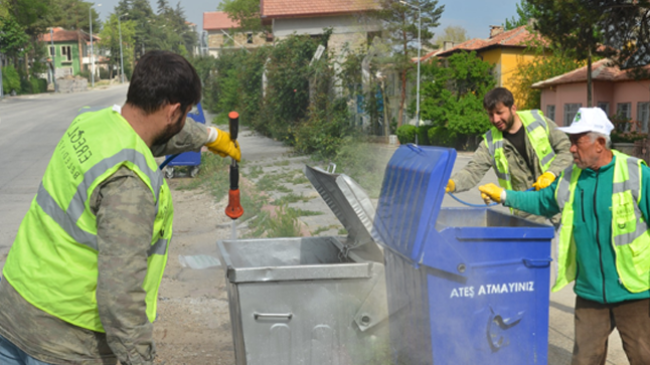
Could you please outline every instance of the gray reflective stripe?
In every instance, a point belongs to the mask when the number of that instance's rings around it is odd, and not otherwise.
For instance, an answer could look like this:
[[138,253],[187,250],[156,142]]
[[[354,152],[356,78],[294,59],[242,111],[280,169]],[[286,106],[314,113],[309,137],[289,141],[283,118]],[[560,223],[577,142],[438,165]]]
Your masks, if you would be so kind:
[[535,129],[539,127],[540,128],[544,128],[545,130],[545,125],[540,122],[539,120],[535,120],[535,121],[528,125],[526,128],[528,132],[532,132]]
[[543,166],[550,162],[555,157],[555,153],[556,152],[552,151],[544,157],[541,162],[542,167]]
[[639,159],[632,157],[627,157],[626,161],[628,172],[628,179],[622,182],[613,183],[613,194],[622,193],[629,190],[631,192],[633,199],[633,204],[636,220],[636,228],[634,232],[627,233],[618,235],[614,237],[614,242],[616,246],[626,245],[631,243],[646,232],[648,228],[646,223],[641,221],[639,218],[643,216],[637,204],[639,196],[640,186],[641,185],[639,171]]
[[510,174],[506,173],[502,173],[495,169],[495,172],[499,180],[500,179],[509,181],[510,179]]
[[155,254],[162,255],[166,254],[168,240],[166,239],[161,238],[153,245],[152,245],[148,251],[148,256],[151,256]]
[[[69,215],[60,208],[54,199],[44,187],[41,182],[36,199],[37,203],[43,210],[50,217],[68,234],[78,243],[86,246],[98,252],[97,236],[79,228]],[[148,251],[148,256],[155,254],[165,255],[167,246],[167,239],[159,239]]]
[[75,194],[66,210],[74,222],[78,220],[84,212],[88,189],[97,178],[120,162],[127,161],[133,162],[139,169],[145,173],[151,182],[152,187],[155,193],[156,203],[156,214],[158,207],[160,189],[163,183],[163,177],[162,173],[159,169],[153,170],[150,169],[143,154],[133,149],[124,149],[116,154],[100,161],[85,173],[82,181],[79,185]]
[[613,193],[621,193],[625,191],[630,190],[634,198],[634,202],[638,202],[638,195],[640,188],[640,179],[639,172],[638,159],[634,158],[628,158],[627,161],[628,175],[628,179],[622,182],[617,182],[613,184]]
[[49,216],[67,233],[77,242],[90,248],[96,251],[98,250],[96,235],[87,232],[78,227],[73,219],[61,209],[54,199],[44,187],[42,183],[41,184],[36,199],[37,203],[43,210]]
[[[530,134],[534,129],[538,128],[542,128],[548,135],[548,125],[544,117],[540,114],[539,110],[531,110],[531,113],[536,120],[527,126],[527,130]],[[542,158],[541,163],[542,167],[551,162],[555,156],[555,152],[551,148],[551,150],[547,155]]]
[[485,137],[486,138],[486,142],[489,152],[492,157],[494,157],[496,148],[493,141],[492,131],[490,130],[487,131]]
[[[646,233],[648,229],[647,225],[643,222],[640,222],[637,218],[636,225],[636,230],[633,232],[618,235],[614,237],[614,242],[616,246],[620,246],[629,244],[639,237]],[[638,212],[637,217],[639,216],[640,212]],[[634,210],[637,211],[637,209]]]
[[573,166],[568,166],[570,167],[566,168],[561,176],[561,179],[557,187],[556,200],[559,208],[561,212],[563,211],[565,204],[569,201],[571,192],[569,191],[570,185],[570,181],[572,173]]
[[538,121],[541,125],[547,132],[548,134],[549,129],[548,124],[546,120],[541,114],[539,110],[535,109],[533,110],[531,110],[531,112],[537,123]]

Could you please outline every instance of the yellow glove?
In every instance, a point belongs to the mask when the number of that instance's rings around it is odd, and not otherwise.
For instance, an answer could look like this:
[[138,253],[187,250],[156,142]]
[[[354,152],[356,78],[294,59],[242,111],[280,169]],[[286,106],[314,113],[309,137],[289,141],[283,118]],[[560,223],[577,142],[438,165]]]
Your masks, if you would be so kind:
[[212,127],[208,127],[208,131],[209,135],[208,141],[205,145],[210,151],[223,157],[229,156],[236,160],[236,161],[240,161],[241,157],[241,152],[238,143],[231,141],[229,133]]
[[450,179],[448,182],[448,183],[445,190],[446,193],[453,193],[455,190],[455,183],[454,181]]
[[556,178],[555,174],[551,172],[547,171],[548,172],[545,172],[541,175],[539,177],[535,183],[533,183],[533,187],[538,191],[545,188],[549,186],[553,183]]
[[492,183],[488,183],[488,184],[480,186],[478,188],[481,193],[481,195],[487,206],[493,201],[498,202],[496,203],[501,203],[501,197],[504,189]]

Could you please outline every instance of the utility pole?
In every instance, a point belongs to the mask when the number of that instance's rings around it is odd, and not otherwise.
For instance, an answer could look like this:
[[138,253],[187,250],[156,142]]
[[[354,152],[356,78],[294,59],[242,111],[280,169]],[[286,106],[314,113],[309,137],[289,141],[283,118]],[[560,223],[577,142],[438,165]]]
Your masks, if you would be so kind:
[[54,92],[56,92],[56,50],[54,46],[53,39],[53,28],[50,28],[51,43],[52,55],[52,76],[54,88]]
[[95,6],[99,7],[103,4],[93,4],[89,6],[89,14],[90,32],[91,52],[90,56],[91,64],[91,87],[94,87],[94,57],[93,44],[92,25],[91,8]]
[[120,52],[120,59],[121,63],[120,67],[121,77],[121,82],[123,85],[124,81],[124,77],[123,58],[122,39],[121,36],[121,27],[120,18],[129,14],[127,13],[120,15],[116,18],[118,18],[118,30],[119,34]]

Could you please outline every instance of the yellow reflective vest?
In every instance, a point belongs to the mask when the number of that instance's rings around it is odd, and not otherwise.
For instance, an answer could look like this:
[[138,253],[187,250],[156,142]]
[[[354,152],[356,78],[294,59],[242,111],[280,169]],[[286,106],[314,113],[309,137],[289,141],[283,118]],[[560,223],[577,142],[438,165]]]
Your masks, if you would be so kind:
[[[612,196],[612,233],[611,244],[614,250],[616,269],[622,284],[629,292],[636,293],[650,290],[650,235],[647,224],[638,205],[641,198],[641,175],[641,166],[645,165],[645,161],[612,150],[616,158],[614,166],[614,172]],[[557,291],[575,279],[577,274],[576,247],[573,234],[574,211],[573,206],[576,187],[582,170],[574,165],[565,170],[559,177],[555,192],[555,198],[562,213],[561,227],[559,241],[558,276],[552,291]]]
[[[555,153],[549,141],[549,127],[541,111],[537,110],[531,110],[527,111],[521,111],[517,113],[523,125],[526,135],[537,155],[541,171],[546,172],[555,158]],[[512,191],[511,176],[505,152],[503,147],[504,145],[503,132],[492,126],[484,136],[485,143],[493,160],[493,166],[498,179],[499,185],[505,189]]]
[[128,123],[119,113],[117,109],[106,108],[100,111],[81,114],[72,123],[58,144],[47,168],[37,194],[19,229],[3,270],[6,279],[24,299],[36,307],[70,324],[97,332],[104,332],[98,313],[96,294],[98,272],[97,265],[98,254],[96,217],[89,207],[89,200],[94,189],[123,166],[129,168],[146,183],[155,202],[157,211],[150,244],[147,273],[142,286],[146,293],[146,311],[149,321],[153,322],[156,316],[157,295],[167,260],[169,242],[172,235],[173,210],[170,191],[149,148]]

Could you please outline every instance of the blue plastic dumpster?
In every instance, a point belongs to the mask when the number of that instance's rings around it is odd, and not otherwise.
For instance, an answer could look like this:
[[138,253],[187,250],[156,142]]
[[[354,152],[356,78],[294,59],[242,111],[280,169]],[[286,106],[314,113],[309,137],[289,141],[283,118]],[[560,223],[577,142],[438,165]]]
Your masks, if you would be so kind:
[[385,262],[389,311],[391,315],[389,324],[392,356],[395,364],[497,364],[501,365],[546,364],[548,348],[549,274],[553,228],[485,208],[440,208],[456,155],[455,149],[406,145],[398,148],[387,166],[372,233],[385,247]]
[[[164,171],[165,177],[169,178],[173,178],[176,173],[174,166],[188,166],[192,167],[189,171],[190,177],[195,177],[198,172],[201,161],[201,153],[192,151],[188,152],[185,152],[178,155],[165,166]],[[188,117],[199,123],[205,124],[206,122],[201,104],[200,102],[199,104],[188,113]]]

